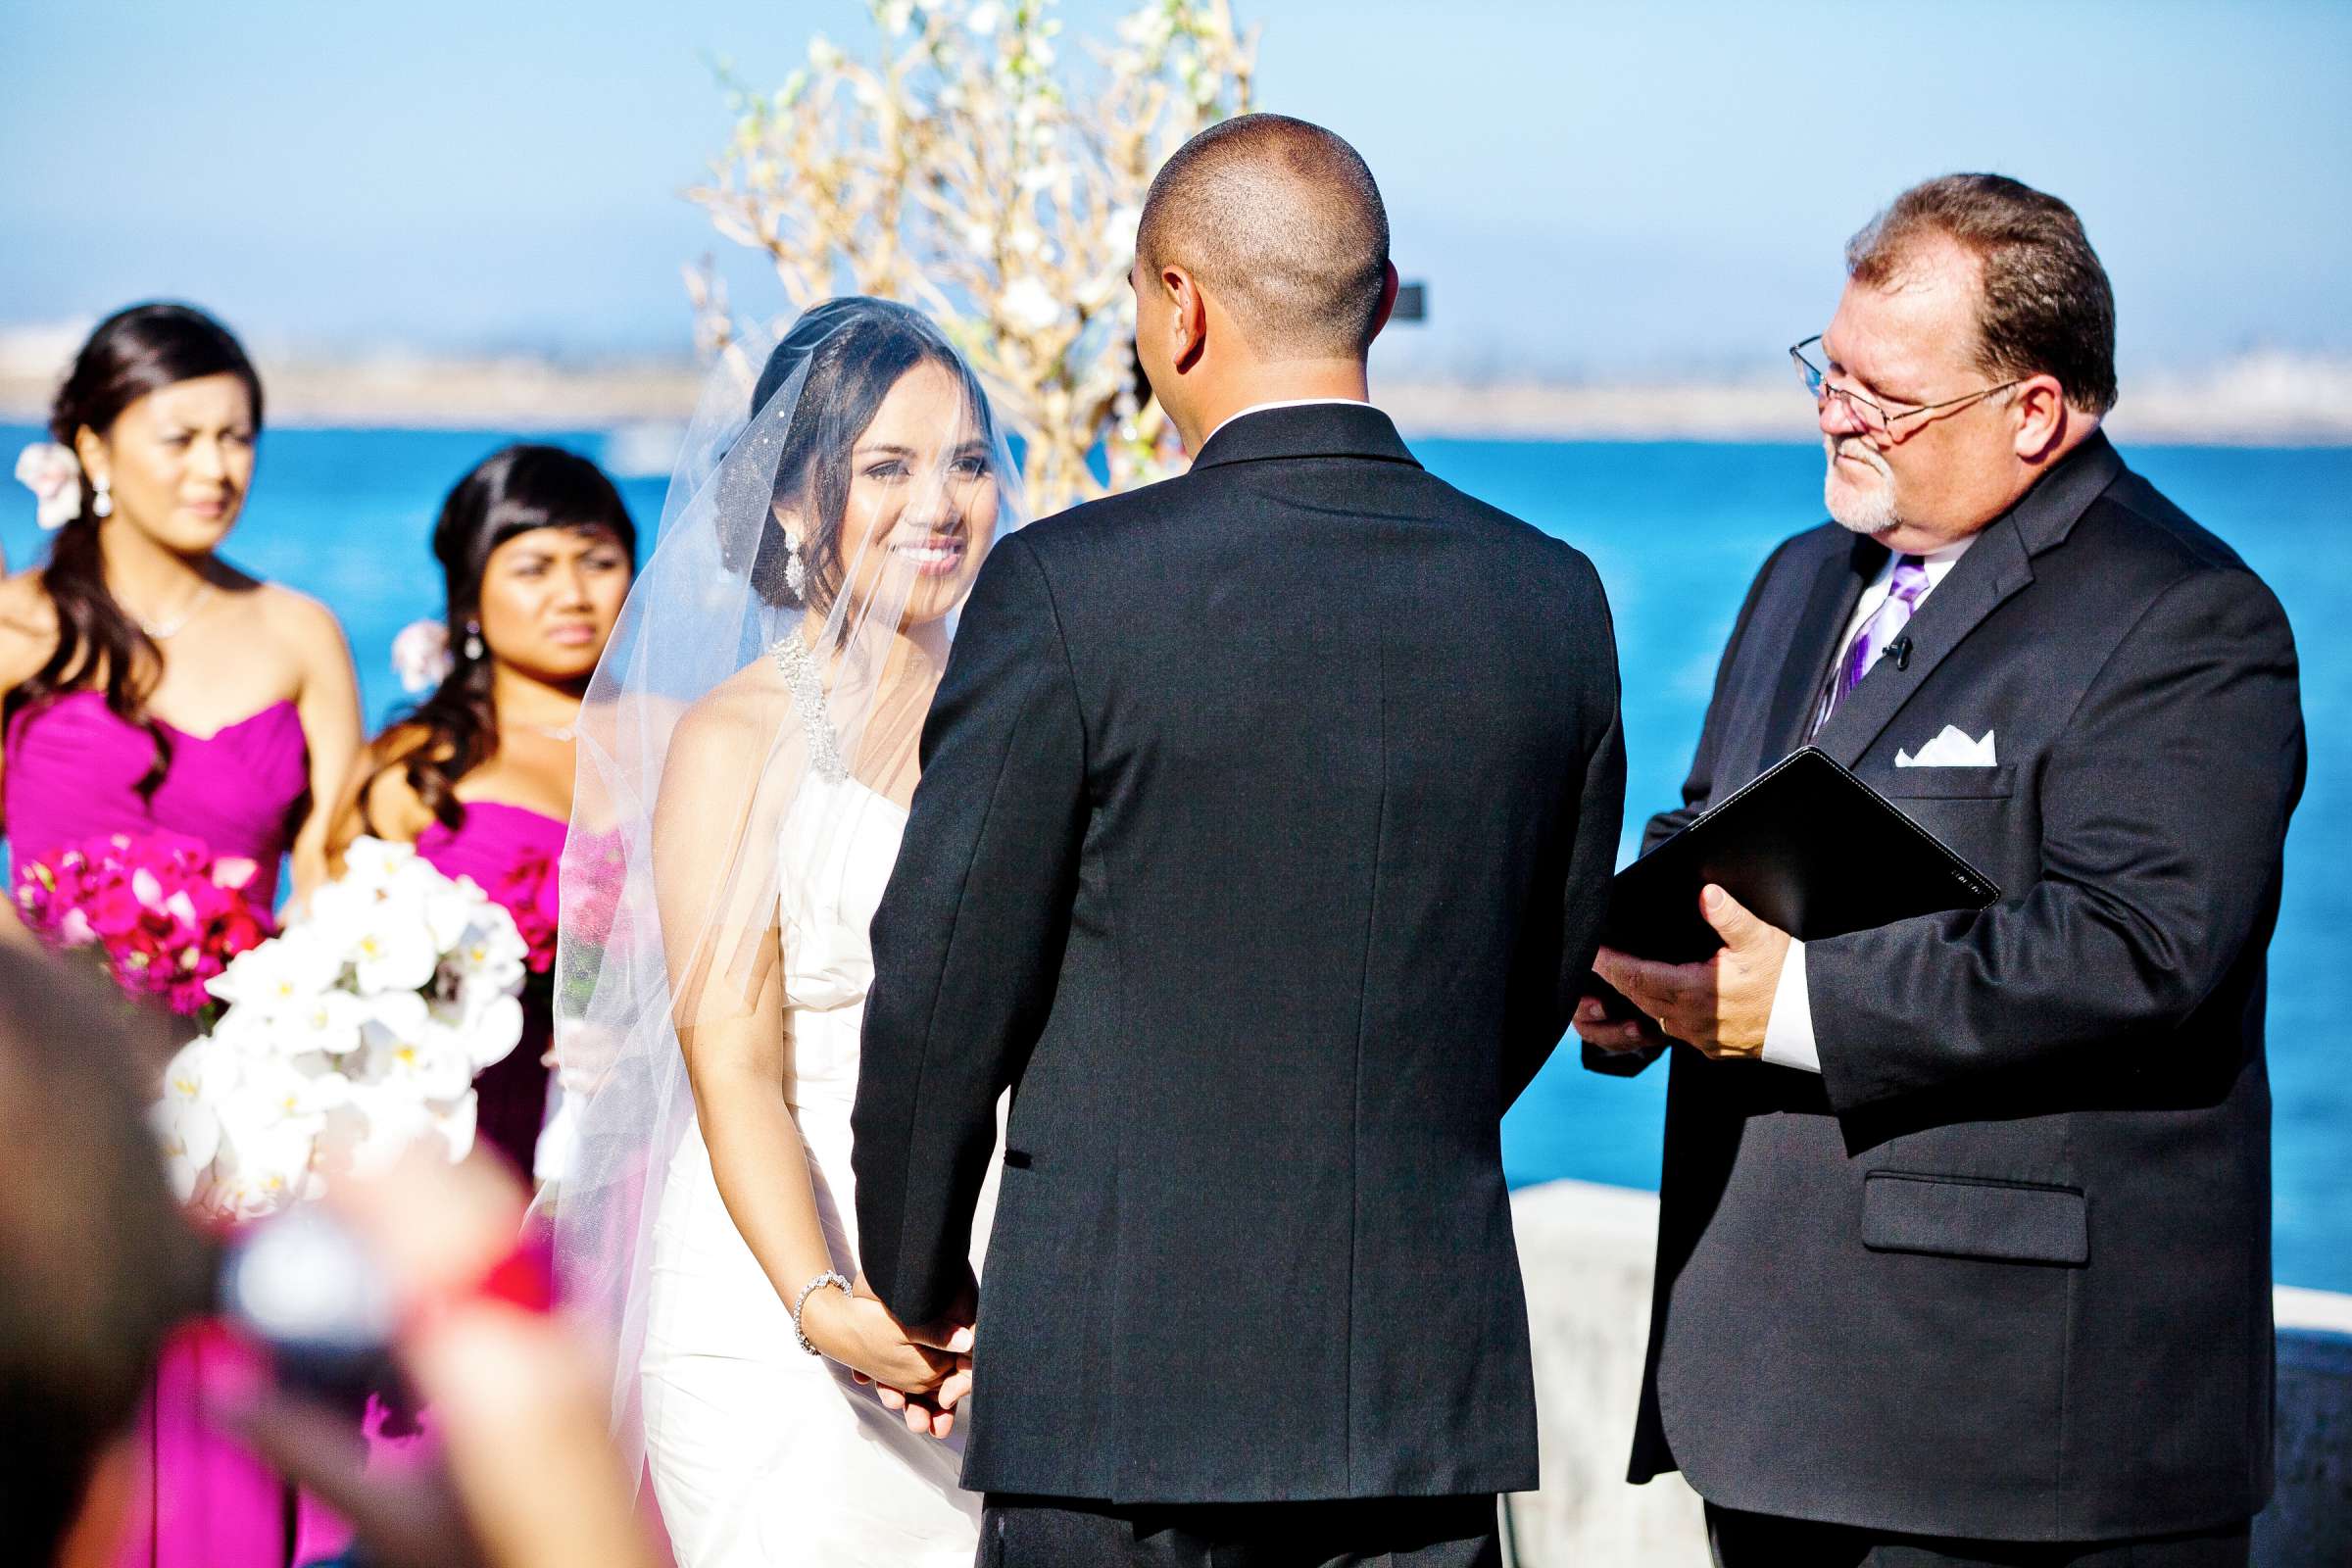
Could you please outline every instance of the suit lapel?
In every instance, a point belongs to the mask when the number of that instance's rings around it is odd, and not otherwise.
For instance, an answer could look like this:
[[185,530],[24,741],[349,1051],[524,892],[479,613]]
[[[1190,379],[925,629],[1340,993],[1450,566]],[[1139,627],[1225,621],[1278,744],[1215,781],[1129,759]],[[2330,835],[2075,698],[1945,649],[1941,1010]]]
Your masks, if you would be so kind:
[[1906,701],[1959,644],[2001,604],[2032,581],[2034,576],[2015,514],[2008,514],[1986,527],[1903,628],[1912,650],[1901,668],[1890,659],[1881,659],[1845,699],[1814,738],[1813,742],[1849,769],[1891,721]]
[[1781,666],[1765,733],[1767,752],[1758,764],[1765,765],[1804,743],[1806,727],[1810,724],[1843,629],[1866,587],[1887,556],[1884,548],[1865,538],[1855,537],[1847,550],[1832,550],[1817,566],[1802,609],[1788,633],[1788,654]]
[[2031,557],[2062,544],[2085,510],[2127,470],[2103,432],[2096,432],[2049,472],[2007,513],[1985,528],[1904,628],[1912,650],[1901,667],[1882,658],[1816,735],[1813,742],[1850,769],[1940,662],[2004,602],[2034,581]]

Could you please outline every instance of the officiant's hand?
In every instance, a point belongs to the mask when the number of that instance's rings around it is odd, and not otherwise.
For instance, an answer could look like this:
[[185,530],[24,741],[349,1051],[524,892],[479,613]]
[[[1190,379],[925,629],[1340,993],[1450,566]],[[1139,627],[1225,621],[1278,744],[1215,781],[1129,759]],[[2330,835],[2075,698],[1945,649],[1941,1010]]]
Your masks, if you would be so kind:
[[1702,963],[1675,965],[1638,958],[1604,947],[1594,957],[1593,970],[1642,1011],[1663,1035],[1687,1042],[1714,1059],[1759,1058],[1790,937],[1747,910],[1724,889],[1709,884],[1701,893],[1701,912],[1727,945]]

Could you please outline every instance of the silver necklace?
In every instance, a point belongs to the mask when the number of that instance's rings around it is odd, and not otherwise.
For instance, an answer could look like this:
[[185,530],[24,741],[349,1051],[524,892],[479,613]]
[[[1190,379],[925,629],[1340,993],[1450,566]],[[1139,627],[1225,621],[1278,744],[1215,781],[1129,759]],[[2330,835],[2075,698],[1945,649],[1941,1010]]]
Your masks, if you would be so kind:
[[565,743],[573,742],[576,737],[576,725],[570,724],[556,726],[533,724],[525,724],[520,727],[530,730],[554,741]]
[[185,627],[210,599],[214,590],[210,583],[204,583],[182,608],[177,615],[167,622],[152,621],[142,616],[135,617],[141,630],[149,639],[159,642],[172,638]]
[[788,632],[769,648],[769,656],[783,675],[806,731],[812,769],[829,783],[838,784],[848,777],[848,769],[840,754],[826,709],[822,679],[803,637],[796,630]]

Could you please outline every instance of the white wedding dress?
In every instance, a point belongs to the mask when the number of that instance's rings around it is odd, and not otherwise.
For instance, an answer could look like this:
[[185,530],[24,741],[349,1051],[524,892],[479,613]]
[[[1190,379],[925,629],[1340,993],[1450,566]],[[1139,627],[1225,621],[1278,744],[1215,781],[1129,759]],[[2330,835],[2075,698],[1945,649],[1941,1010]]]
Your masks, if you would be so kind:
[[[913,1435],[840,1364],[799,1348],[789,1311],[733,1224],[718,1192],[699,1125],[690,1123],[672,1159],[652,1237],[646,1331],[640,1369],[646,1449],[655,1490],[680,1568],[968,1567],[976,1550],[980,1498],[958,1488],[962,1433],[944,1443]],[[809,776],[780,830],[781,942],[793,1071],[787,1086],[836,1269],[854,1277],[857,1248],[850,1116],[857,1085],[861,1020],[873,965],[866,932],[892,867],[906,818],[902,807],[855,780]],[[994,1183],[975,1226],[974,1258],[983,1250]]]

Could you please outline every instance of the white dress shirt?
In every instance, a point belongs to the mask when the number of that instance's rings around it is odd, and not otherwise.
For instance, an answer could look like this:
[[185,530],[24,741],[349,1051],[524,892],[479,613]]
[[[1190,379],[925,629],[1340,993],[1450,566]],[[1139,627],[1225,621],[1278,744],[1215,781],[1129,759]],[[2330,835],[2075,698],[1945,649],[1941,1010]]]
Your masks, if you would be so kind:
[[1228,416],[1209,432],[1208,437],[1203,438],[1202,446],[1228,424],[1253,414],[1274,410],[1327,404],[1340,404],[1372,407],[1366,400],[1349,398],[1317,397],[1265,402],[1249,406]]
[[[1806,980],[1805,944],[1792,938],[1780,974],[1762,1047],[1763,1060],[1818,1074],[1821,1070]],[[1896,558],[1891,555],[1870,586],[1865,590],[1838,644],[1840,659],[1859,631],[1888,599]],[[1913,606],[1914,614],[1974,541],[1975,534],[1921,558],[1929,583]]]

